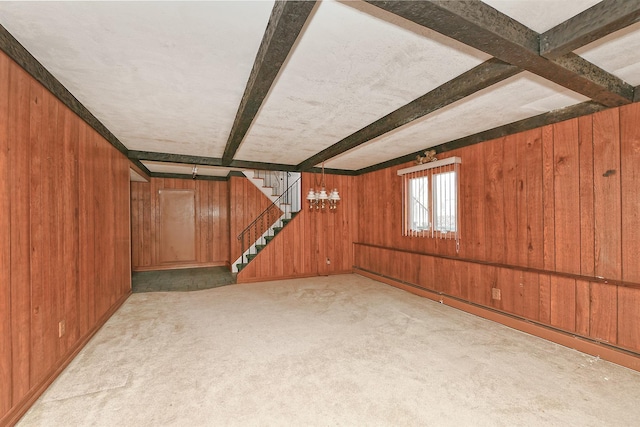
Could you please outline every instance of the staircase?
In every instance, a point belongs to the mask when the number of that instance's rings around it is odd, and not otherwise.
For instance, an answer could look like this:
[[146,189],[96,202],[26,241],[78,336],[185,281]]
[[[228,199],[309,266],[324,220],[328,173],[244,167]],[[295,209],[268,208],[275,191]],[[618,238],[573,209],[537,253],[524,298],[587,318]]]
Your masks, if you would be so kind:
[[258,255],[273,239],[295,216],[301,210],[301,203],[300,174],[292,172],[254,171],[244,171],[245,176],[272,201],[271,205],[240,233],[237,238],[241,242],[242,254],[232,265],[232,272],[236,273],[240,271]]

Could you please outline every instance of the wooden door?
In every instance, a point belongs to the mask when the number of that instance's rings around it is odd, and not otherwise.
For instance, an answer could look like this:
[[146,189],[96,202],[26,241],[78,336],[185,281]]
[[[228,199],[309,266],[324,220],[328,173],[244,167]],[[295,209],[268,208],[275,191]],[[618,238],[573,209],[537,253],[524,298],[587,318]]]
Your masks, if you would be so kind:
[[160,262],[164,264],[175,263],[196,262],[196,247],[195,236],[196,232],[195,197],[195,190],[188,190],[162,189],[159,193],[160,223],[160,245],[159,250]]

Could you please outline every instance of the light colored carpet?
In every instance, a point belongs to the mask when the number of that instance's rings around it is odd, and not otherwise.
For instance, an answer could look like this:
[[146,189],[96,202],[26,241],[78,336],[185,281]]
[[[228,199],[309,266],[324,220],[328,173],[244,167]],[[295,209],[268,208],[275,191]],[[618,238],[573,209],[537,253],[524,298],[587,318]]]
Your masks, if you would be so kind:
[[338,276],[230,286],[186,293],[133,294],[22,419],[19,426],[265,426],[278,425],[361,426],[366,425],[487,426],[548,425],[569,426],[639,425],[640,373],[586,355],[356,275]]

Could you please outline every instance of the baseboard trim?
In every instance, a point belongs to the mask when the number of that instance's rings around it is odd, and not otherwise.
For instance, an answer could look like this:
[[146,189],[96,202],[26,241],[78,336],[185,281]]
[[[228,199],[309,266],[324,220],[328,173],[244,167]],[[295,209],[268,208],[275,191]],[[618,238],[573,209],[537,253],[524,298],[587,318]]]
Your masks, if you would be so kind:
[[201,263],[179,264],[172,264],[152,266],[148,266],[136,267],[132,268],[132,272],[158,271],[169,270],[185,269],[196,268],[219,267],[223,266],[225,267],[229,267],[229,263],[225,261],[219,261],[221,262]]
[[32,388],[19,403],[11,408],[0,420],[0,426],[11,426],[15,425],[34,403],[69,364],[85,346],[88,342],[100,329],[115,312],[119,309],[132,293],[130,288],[127,293],[117,300],[111,308],[101,317],[93,328],[88,331],[86,335],[79,340],[76,345],[62,360],[61,363],[48,374],[41,383]]
[[239,273],[236,279],[236,284],[242,284],[273,281],[280,280],[285,280],[302,278],[317,277],[336,275],[345,274],[352,274],[354,270],[346,270],[344,271],[337,271],[326,274],[311,273],[294,275],[274,277],[266,277],[242,278]]
[[439,292],[426,289],[366,270],[354,266],[354,273],[395,287],[469,313],[504,325],[512,328],[547,340],[564,346],[617,364],[640,372],[640,356],[630,351],[595,341],[588,338],[565,332],[540,323],[535,323],[527,319],[490,308],[466,302]]

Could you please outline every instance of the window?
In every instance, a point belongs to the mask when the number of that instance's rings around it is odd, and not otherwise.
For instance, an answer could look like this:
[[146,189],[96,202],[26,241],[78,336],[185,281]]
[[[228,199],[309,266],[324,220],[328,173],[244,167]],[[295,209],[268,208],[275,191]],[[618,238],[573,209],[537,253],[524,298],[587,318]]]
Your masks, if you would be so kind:
[[460,158],[454,157],[401,170],[397,173],[403,177],[403,236],[419,236],[458,239],[458,178]]

